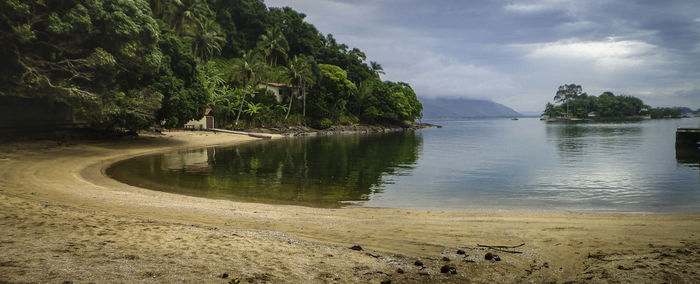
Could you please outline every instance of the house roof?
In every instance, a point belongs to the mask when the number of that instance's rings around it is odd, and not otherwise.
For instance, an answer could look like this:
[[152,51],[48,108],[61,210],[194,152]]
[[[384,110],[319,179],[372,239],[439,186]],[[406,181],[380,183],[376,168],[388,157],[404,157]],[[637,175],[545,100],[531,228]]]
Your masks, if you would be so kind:
[[213,111],[212,108],[206,108],[205,110],[205,114],[204,114],[205,116],[210,115],[211,115]]

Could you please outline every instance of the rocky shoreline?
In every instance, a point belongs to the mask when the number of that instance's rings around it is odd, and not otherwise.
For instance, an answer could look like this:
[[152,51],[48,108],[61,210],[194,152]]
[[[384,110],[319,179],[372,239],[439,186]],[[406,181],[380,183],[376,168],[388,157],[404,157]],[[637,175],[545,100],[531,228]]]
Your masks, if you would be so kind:
[[368,125],[364,124],[344,125],[335,125],[326,129],[316,129],[304,126],[295,126],[284,128],[257,128],[244,130],[247,132],[257,133],[276,134],[284,136],[308,136],[331,135],[358,134],[383,133],[410,130],[416,130],[426,128],[441,128],[441,126],[427,123],[419,123],[413,122],[400,125]]
[[584,118],[568,117],[570,118],[565,117],[549,118],[543,117],[539,120],[546,121],[580,121],[587,122],[591,121],[596,122],[601,121],[605,122],[614,121],[631,121],[648,120],[653,119],[649,116],[629,116],[625,117],[594,117]]

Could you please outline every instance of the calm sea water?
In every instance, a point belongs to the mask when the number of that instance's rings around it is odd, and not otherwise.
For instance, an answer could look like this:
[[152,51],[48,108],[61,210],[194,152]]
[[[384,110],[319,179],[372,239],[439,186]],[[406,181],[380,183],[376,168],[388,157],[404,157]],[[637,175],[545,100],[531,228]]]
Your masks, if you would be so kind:
[[486,119],[443,121],[431,121],[444,127],[399,133],[286,139],[234,146],[197,149],[139,157],[118,163],[106,171],[110,176],[133,185],[190,195],[237,200],[325,207],[337,207],[351,204],[359,206],[432,209],[554,210],[609,212],[700,212],[700,156],[695,152],[677,152],[674,145],[676,126],[698,126],[698,119],[655,120],[628,122],[588,123],[545,122],[532,118],[515,121],[507,119]]

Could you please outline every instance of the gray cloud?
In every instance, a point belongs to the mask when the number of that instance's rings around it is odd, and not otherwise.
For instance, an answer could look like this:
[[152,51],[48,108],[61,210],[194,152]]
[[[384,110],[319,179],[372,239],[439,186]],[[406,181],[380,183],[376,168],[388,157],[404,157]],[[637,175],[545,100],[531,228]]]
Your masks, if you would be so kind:
[[700,109],[700,1],[583,1],[561,0],[511,1],[451,1],[391,0],[385,1],[363,0],[266,0],[267,6],[289,6],[306,14],[308,20],[324,33],[332,33],[340,41],[366,52],[370,60],[381,62],[387,73],[383,79],[409,82],[419,95],[428,97],[445,96],[490,99],[522,111],[539,111],[546,102],[551,100],[557,87],[566,83],[580,83],[589,94],[610,91],[638,96],[653,106],[682,105]]

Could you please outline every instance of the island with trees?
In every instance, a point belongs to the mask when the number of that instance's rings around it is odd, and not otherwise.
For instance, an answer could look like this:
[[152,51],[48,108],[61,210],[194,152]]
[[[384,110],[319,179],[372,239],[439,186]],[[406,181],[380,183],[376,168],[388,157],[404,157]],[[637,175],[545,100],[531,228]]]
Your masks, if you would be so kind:
[[677,108],[653,108],[644,104],[642,100],[633,96],[625,95],[616,95],[608,91],[604,92],[598,96],[589,95],[585,92],[580,85],[572,84],[566,84],[559,87],[554,97],[554,104],[548,101],[542,115],[544,120],[596,120],[600,119],[609,120],[627,119],[670,118],[677,118],[681,117],[681,111]]
[[[421,117],[422,107],[409,83],[382,81],[383,68],[379,63],[367,60],[365,52],[338,42],[331,34],[323,35],[311,24],[305,21],[305,15],[290,8],[269,8],[260,0],[225,1],[221,0],[96,0],[32,1],[1,0],[0,5],[0,57],[4,59],[0,69],[0,98],[21,98],[44,102],[59,102],[72,108],[77,119],[96,130],[113,129],[135,131],[155,126],[170,128],[182,127],[187,121],[201,118],[207,108],[213,110],[218,128],[280,127],[302,125],[324,128],[337,124],[400,124]],[[276,86],[277,92],[271,91],[268,85]]]

